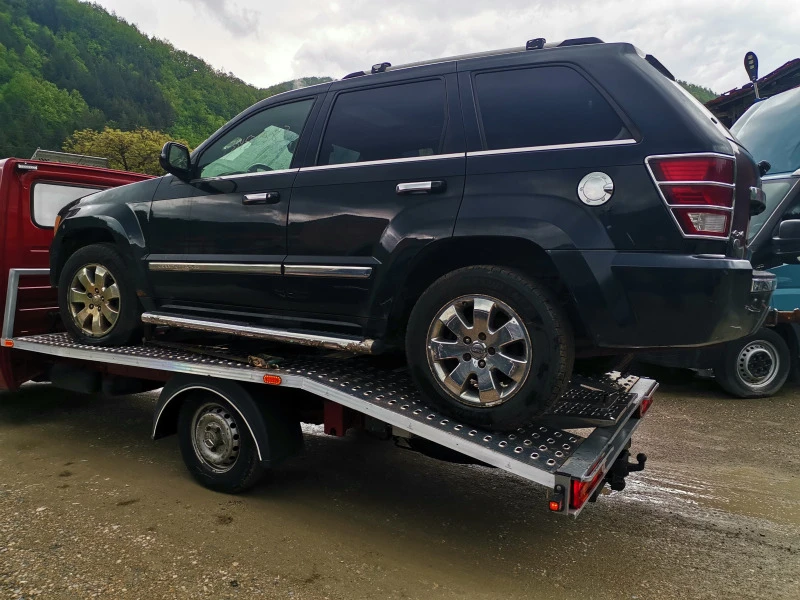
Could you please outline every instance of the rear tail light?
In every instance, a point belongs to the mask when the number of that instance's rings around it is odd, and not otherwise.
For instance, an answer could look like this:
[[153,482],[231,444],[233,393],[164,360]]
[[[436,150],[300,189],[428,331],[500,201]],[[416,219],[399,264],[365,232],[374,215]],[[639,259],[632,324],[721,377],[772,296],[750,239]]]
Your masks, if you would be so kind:
[[599,469],[593,478],[589,481],[571,480],[571,492],[569,502],[570,508],[575,510],[579,509],[587,502],[598,485],[601,484],[605,476],[605,470]]
[[653,397],[651,395],[650,397],[644,398],[640,404],[637,415],[640,418],[644,416],[649,409],[653,401]]
[[713,154],[651,156],[646,159],[646,163],[662,198],[684,237],[698,238],[726,238],[730,237],[735,188],[735,161],[733,157]]

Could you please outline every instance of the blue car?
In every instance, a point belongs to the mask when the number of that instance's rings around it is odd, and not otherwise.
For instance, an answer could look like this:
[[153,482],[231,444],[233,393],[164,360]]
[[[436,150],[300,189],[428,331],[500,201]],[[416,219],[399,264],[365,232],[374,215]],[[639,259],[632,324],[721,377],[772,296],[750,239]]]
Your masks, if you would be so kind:
[[[750,259],[755,269],[772,269],[778,279],[778,287],[772,298],[772,307],[780,311],[791,311],[800,307],[800,248],[790,248],[782,241],[794,229],[800,230],[800,88],[795,88],[754,104],[731,128],[732,133],[751,153],[756,161],[766,161],[770,166],[761,180],[767,207],[761,214],[751,217],[748,232]],[[773,326],[765,326],[752,335],[720,345],[693,350],[673,351],[643,355],[640,360],[666,366],[695,368],[699,370],[712,369],[719,385],[730,394],[741,398],[764,397],[776,394],[789,378],[800,381],[800,326],[792,323],[781,323]]]

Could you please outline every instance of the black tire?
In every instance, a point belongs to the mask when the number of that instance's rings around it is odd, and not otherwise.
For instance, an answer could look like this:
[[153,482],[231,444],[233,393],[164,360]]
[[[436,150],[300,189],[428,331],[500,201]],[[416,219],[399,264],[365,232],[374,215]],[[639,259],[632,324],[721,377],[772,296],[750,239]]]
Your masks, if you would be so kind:
[[754,334],[726,344],[717,358],[714,368],[715,378],[720,386],[731,395],[741,398],[769,397],[778,392],[786,381],[789,374],[791,358],[788,347],[784,339],[772,329],[763,328]]
[[[180,451],[185,465],[195,479],[203,486],[215,491],[232,494],[240,493],[253,487],[264,477],[266,470],[259,460],[254,439],[245,425],[241,416],[232,406],[230,402],[211,392],[196,392],[185,399],[181,406],[178,419],[178,434]],[[233,443],[238,445],[235,450],[236,455],[231,464],[220,465],[216,468],[200,455],[200,451],[195,448],[196,425],[198,413],[210,406],[219,406],[221,410],[211,409],[223,420],[233,424],[232,430],[237,437]],[[202,441],[197,439],[198,445]]]
[[[484,265],[463,268],[445,275],[432,284],[419,298],[411,312],[406,335],[406,353],[411,375],[425,396],[445,414],[473,426],[506,432],[519,427],[550,409],[564,390],[571,376],[574,359],[574,343],[571,325],[554,294],[540,283],[512,269]],[[476,349],[473,341],[468,352],[455,359],[429,359],[429,348],[443,336],[453,335],[453,340],[459,342],[452,330],[441,328],[438,318],[439,312],[458,305],[468,311],[470,296],[499,301],[497,305],[516,313],[527,334],[530,347],[526,375],[518,381],[512,381],[494,367],[490,367],[491,393],[496,393],[498,379],[503,397],[489,405],[464,399],[464,395],[480,395],[477,375],[472,375],[461,391],[448,391],[445,383],[440,383],[440,377],[449,372],[451,378],[458,370],[461,374],[489,363],[505,354],[492,346]],[[492,343],[492,337],[503,325],[492,328],[491,323],[486,329],[496,332],[485,338],[484,346]],[[440,328],[435,341],[430,338],[435,328]],[[479,330],[473,314],[473,331]]]
[[[94,244],[79,249],[68,258],[61,271],[58,284],[59,309],[63,324],[74,339],[82,344],[104,346],[122,346],[141,338],[142,327],[141,320],[141,306],[124,260],[112,244]],[[80,270],[89,265],[99,265],[105,268],[112,277],[118,288],[118,298],[116,305],[118,316],[116,322],[103,335],[92,335],[81,329],[72,314],[72,306],[77,306],[70,303],[73,279]]]

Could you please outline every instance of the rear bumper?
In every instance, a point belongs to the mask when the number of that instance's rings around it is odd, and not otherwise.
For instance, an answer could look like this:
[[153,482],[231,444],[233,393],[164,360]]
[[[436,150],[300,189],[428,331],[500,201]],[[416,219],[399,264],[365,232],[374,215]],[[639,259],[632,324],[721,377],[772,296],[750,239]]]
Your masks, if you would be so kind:
[[754,272],[748,261],[712,256],[692,256],[651,253],[622,253],[610,251],[553,251],[551,255],[573,296],[587,332],[594,346],[609,348],[632,348],[695,347],[725,342],[745,336],[757,330],[764,323],[775,284],[775,275],[765,272]]

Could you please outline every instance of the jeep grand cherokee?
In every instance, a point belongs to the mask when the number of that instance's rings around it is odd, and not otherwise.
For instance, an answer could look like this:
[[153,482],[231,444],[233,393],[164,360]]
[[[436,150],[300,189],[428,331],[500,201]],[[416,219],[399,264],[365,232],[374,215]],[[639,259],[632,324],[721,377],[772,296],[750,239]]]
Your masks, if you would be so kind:
[[169,142],[161,154],[164,177],[98,193],[64,208],[51,250],[51,280],[58,285],[63,322],[74,337],[85,344],[121,345],[140,337],[142,322],[365,352],[405,347],[410,371],[424,394],[445,412],[478,426],[511,429],[548,410],[569,380],[576,351],[586,354],[646,347],[699,346],[746,336],[762,324],[774,281],[757,279],[745,257],[750,204],[761,196],[759,174],[754,161],[729,132],[679,86],[661,63],[630,45],[588,38],[548,46],[535,39],[523,47],[393,68],[386,62],[336,81],[272,96],[241,113],[190,154],[184,146]]

